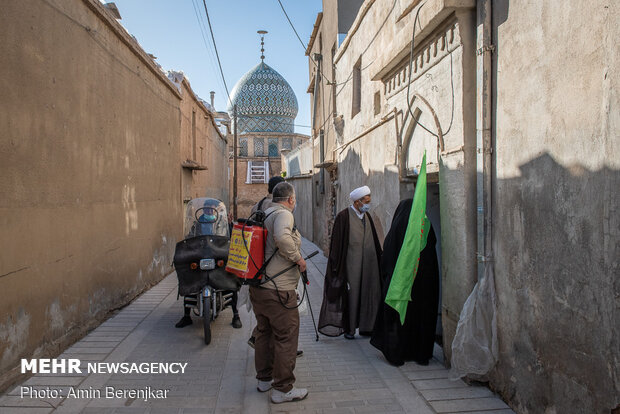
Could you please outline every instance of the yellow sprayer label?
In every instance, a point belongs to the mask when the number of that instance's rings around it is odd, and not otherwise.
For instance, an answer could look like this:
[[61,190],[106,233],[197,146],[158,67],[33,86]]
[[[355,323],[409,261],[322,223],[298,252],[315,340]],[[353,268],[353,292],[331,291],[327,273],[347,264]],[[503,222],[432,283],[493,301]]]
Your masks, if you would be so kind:
[[249,252],[251,248],[252,234],[251,232],[244,232],[245,244],[242,237],[242,233],[240,229],[233,229],[232,233],[227,264],[227,267],[243,272],[247,272],[248,270]]

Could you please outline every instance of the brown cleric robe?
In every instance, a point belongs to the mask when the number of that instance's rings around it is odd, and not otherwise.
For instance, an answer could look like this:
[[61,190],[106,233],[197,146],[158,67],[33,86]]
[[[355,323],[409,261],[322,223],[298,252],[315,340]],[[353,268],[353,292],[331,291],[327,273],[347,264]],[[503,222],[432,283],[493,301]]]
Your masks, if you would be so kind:
[[372,332],[381,297],[381,282],[379,265],[382,253],[373,220],[367,212],[361,221],[350,206],[337,215],[333,228],[325,279],[323,300],[319,320],[319,331],[323,334],[329,336],[337,336],[347,332],[354,333],[356,328],[360,327],[360,333],[368,333]]

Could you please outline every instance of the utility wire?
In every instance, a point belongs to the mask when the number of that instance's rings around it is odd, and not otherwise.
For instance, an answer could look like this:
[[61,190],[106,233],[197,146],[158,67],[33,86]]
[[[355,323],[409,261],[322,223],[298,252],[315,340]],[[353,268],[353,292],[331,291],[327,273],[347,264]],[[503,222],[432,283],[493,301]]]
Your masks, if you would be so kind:
[[[439,138],[438,134],[434,133],[431,131],[416,119],[411,110],[412,104],[409,99],[409,93],[411,82],[412,65],[414,53],[415,41],[415,35],[416,21],[421,30],[422,29],[419,20],[419,13],[425,2],[418,9],[413,24],[412,37],[408,72],[407,95],[407,101],[408,111],[412,118],[414,123],[421,126],[425,130],[435,137]],[[452,128],[454,116],[454,106],[455,102],[454,89],[454,82],[453,67],[452,52],[449,52],[450,56],[450,60],[451,68],[450,66],[451,86],[452,98],[450,123],[448,129],[441,135],[446,136]]]
[[307,47],[302,40],[294,26],[285,10],[283,5],[280,0],[277,0],[283,12],[299,41],[304,49],[305,51],[307,48]]
[[444,138],[449,133],[451,129],[453,124],[454,114],[455,99],[454,92],[454,84],[453,65],[453,61],[452,52],[449,52],[450,56],[451,70],[450,77],[451,75],[451,83],[452,99],[451,112],[451,116],[450,123],[448,128],[443,134]]
[[[206,0],[203,0],[203,3],[206,16],[215,52],[218,63],[219,69],[224,86],[229,102],[233,103],[232,102],[229,91],[227,86],[222,67],[211,23],[206,3]],[[278,0],[286,17],[305,50],[305,47],[282,5],[282,3]],[[254,116],[241,114],[237,114],[238,117],[241,117],[257,119],[261,119],[261,116]],[[271,120],[270,123],[275,123],[287,125],[291,125],[287,123],[274,120]],[[310,126],[294,124],[291,124],[294,126],[306,128],[311,128]]]
[[206,15],[209,28],[215,51],[219,67],[220,72],[225,88],[226,92],[229,102],[232,102],[230,98],[230,94],[228,89],[227,86],[222,67],[221,62],[217,48],[216,42],[214,36],[212,26],[210,20],[206,3],[206,0],[203,0],[203,3]]
[[[293,24],[288,15],[281,1],[282,0],[277,0],[284,14],[295,34],[297,38],[301,44],[305,52],[307,49],[307,47],[302,40]],[[326,79],[328,84],[332,84],[332,81],[320,71],[321,76],[325,78]],[[310,60],[319,71],[319,69],[317,63],[316,63],[312,57],[313,56],[309,56]]]
[[[214,73],[218,73],[218,68],[214,65],[215,60],[215,56],[211,47],[206,39],[206,26],[199,12],[199,8],[197,5],[197,0],[192,0],[192,3],[194,10],[196,16],[203,41],[209,55],[209,62],[211,66]],[[220,77],[216,76],[218,83],[221,88],[220,92],[225,92],[225,88]]]
[[[309,56],[310,60],[316,68],[322,78],[323,77],[327,82],[327,85],[332,85],[337,86],[345,84],[350,80],[353,74],[352,71],[349,78],[345,81],[341,83],[336,83],[335,81],[331,81],[329,77],[325,76],[322,70],[320,70],[318,65],[315,61],[312,56]],[[305,51],[307,50],[307,47],[301,39],[297,31],[289,17],[281,1],[282,0],[277,0],[285,16],[298,39]],[[319,129],[323,128],[332,117],[328,117],[326,120],[323,114],[324,122],[319,127]],[[334,105],[331,99],[330,101],[330,105]],[[325,110],[323,103],[322,107],[323,112]],[[313,128],[308,126],[302,126],[308,128]],[[395,0],[394,6],[396,2]],[[367,67],[371,65],[369,64]]]

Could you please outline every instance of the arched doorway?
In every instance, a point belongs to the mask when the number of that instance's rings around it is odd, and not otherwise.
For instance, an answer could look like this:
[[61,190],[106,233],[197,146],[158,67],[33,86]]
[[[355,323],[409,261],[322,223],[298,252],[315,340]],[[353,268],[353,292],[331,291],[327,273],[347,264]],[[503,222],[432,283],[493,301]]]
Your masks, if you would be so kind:
[[436,234],[437,239],[436,250],[439,267],[439,297],[437,313],[436,341],[440,347],[443,343],[443,336],[441,312],[442,302],[442,270],[441,225],[440,202],[439,159],[443,146],[443,133],[435,111],[423,97],[415,94],[409,103],[410,107],[406,109],[401,132],[401,140],[399,162],[400,200],[413,197],[415,186],[420,169],[424,152],[426,149],[427,171],[427,200],[426,213]]

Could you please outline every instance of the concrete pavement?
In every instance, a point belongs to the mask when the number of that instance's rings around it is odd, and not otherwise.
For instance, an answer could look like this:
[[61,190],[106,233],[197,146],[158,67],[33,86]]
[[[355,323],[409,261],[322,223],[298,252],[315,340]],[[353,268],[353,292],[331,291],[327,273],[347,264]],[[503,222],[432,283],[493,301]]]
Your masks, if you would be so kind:
[[[436,356],[427,367],[410,362],[401,367],[391,367],[365,337],[349,340],[321,336],[317,343],[310,314],[301,315],[300,346],[304,351],[296,366],[297,386],[309,388],[309,396],[303,401],[276,405],[269,402],[267,394],[257,392],[253,360],[254,352],[246,343],[255,324],[254,315],[241,308],[242,329],[233,329],[230,325],[232,314],[229,308],[213,323],[211,345],[204,346],[201,321],[195,317],[193,325],[178,330],[173,326],[183,313],[181,300],[177,300],[177,278],[173,273],[57,357],[81,359],[82,374],[37,374],[0,397],[0,413],[209,413],[386,413],[460,413],[509,414],[514,412],[486,387],[470,386],[461,381],[449,381],[447,371],[441,362],[441,350],[437,348]],[[171,363],[187,363],[184,373],[87,373],[88,362],[122,363],[166,362]],[[320,308],[326,258],[321,253],[310,260],[308,271],[311,283],[308,291],[316,319]],[[318,248],[304,238],[302,249],[306,255]],[[143,395],[135,395],[125,390],[142,390]],[[156,398],[159,389],[166,398]],[[117,394],[106,394],[106,390],[114,390]],[[27,393],[38,394],[38,398],[33,398]]]

